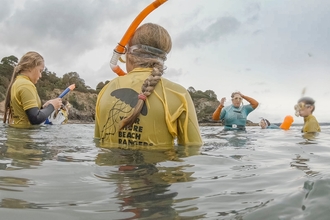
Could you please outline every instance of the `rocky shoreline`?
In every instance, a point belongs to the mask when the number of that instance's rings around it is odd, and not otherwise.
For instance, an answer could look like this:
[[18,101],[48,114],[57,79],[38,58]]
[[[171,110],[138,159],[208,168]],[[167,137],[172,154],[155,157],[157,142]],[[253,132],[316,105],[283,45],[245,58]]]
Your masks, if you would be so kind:
[[[93,93],[84,93],[76,91],[72,91],[66,98],[68,104],[69,116],[68,124],[94,124],[95,116],[95,109],[97,94]],[[212,121],[212,114],[219,104],[219,100],[210,100],[204,97],[200,98],[196,97],[193,100],[198,120],[199,126],[223,126],[222,122]],[[60,89],[54,89],[54,91],[50,92],[49,97],[57,97],[60,92]],[[0,104],[0,119],[3,119],[4,100]],[[248,120],[247,121],[246,126],[258,126],[258,123],[254,123]],[[45,102],[45,100],[42,101]]]
[[[70,120],[69,119],[68,124],[93,124],[96,122],[92,121],[94,122],[88,121],[74,120]],[[202,122],[204,123],[199,123],[199,126],[223,126],[223,124],[218,122],[211,123],[213,122],[208,123]],[[246,126],[259,126],[259,124],[257,123],[250,122],[249,124],[248,122]]]
[[[199,126],[223,126],[223,124],[221,123],[199,123]],[[246,124],[246,126],[259,126],[259,124],[257,123],[248,123],[250,124]]]
[[[85,120],[79,120],[69,119],[67,124],[94,124],[95,122],[96,121],[87,120],[89,121]],[[200,121],[199,126],[222,126],[224,125],[220,122],[201,122]],[[259,126],[259,124],[258,123],[254,123],[250,121],[247,121],[249,122],[245,125],[248,126]],[[2,122],[3,118],[3,114],[1,113],[0,113],[0,119]]]

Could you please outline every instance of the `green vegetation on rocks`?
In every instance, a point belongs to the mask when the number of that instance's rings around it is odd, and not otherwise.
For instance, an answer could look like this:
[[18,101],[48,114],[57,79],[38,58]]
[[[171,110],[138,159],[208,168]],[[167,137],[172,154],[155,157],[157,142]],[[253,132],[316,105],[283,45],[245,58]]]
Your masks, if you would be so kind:
[[[93,89],[86,85],[84,80],[80,78],[79,74],[76,72],[68,72],[61,77],[57,77],[56,73],[50,71],[46,68],[42,75],[42,77],[36,85],[37,90],[42,102],[58,97],[59,94],[71,84],[75,84],[76,88],[65,96],[63,99],[69,102],[71,107],[69,110],[69,120],[72,120],[84,122],[93,122],[95,114],[95,107],[97,95],[100,91],[109,81],[101,82]],[[211,90],[204,91],[196,90],[192,87],[188,87],[188,91],[194,103],[199,123],[215,123],[212,119],[212,114],[219,104],[216,94]],[[3,112],[3,104],[8,86],[10,82],[13,71],[18,62],[18,58],[12,55],[7,57],[2,58],[0,64],[0,112]]]

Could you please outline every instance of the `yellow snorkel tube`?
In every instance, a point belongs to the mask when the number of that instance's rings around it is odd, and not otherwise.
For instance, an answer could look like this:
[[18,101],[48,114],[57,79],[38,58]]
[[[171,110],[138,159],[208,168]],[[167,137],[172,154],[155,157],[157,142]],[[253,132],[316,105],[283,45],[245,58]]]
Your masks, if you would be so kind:
[[125,47],[135,31],[144,18],[154,10],[168,0],[155,0],[154,2],[149,5],[142,11],[140,13],[134,20],[129,27],[119,43],[118,44],[114,50],[113,55],[110,61],[110,66],[113,71],[114,72],[119,76],[123,76],[127,74],[121,69],[117,63],[121,55],[125,54],[127,49]]

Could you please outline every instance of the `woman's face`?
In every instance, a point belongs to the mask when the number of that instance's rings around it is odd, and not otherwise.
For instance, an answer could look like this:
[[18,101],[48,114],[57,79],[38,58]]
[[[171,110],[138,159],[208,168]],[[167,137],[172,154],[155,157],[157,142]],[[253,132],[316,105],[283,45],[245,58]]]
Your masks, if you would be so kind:
[[43,64],[37,66],[30,70],[30,72],[28,76],[33,83],[36,84],[38,80],[42,77],[42,73],[44,69],[45,65],[44,67],[44,63],[41,63]]
[[232,104],[236,107],[240,107],[240,106],[242,102],[242,98],[239,94],[235,94],[233,98],[232,99]]

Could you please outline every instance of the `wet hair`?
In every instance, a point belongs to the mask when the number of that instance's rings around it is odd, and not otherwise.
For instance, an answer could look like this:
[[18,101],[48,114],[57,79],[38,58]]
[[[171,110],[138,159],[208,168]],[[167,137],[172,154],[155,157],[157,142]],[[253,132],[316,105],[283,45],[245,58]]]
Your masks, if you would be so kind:
[[235,98],[233,97],[237,94],[241,95],[240,94],[239,92],[234,92],[231,94],[231,98]]
[[[140,114],[142,108],[147,97],[151,95],[155,88],[155,87],[160,80],[164,70],[164,62],[166,59],[166,54],[169,53],[172,47],[172,43],[171,38],[168,32],[162,27],[156,24],[150,23],[146,23],[138,28],[133,35],[128,44],[129,48],[136,45],[140,45],[147,46],[136,49],[132,52],[127,52],[127,61],[131,64],[133,68],[141,67],[146,68],[152,68],[152,71],[148,78],[145,80],[142,86],[138,101],[136,105],[132,114],[128,117],[122,120],[120,124],[119,129],[132,126],[132,125]],[[156,50],[164,52],[156,54],[144,48],[150,48],[153,50]]]
[[311,105],[312,107],[313,105],[312,114],[315,109],[315,100],[313,98],[309,97],[303,97],[299,99],[298,102],[298,103],[302,102],[306,104],[307,105]]
[[268,127],[270,124],[270,122],[266,119],[261,119],[264,120],[264,123],[265,121]]
[[14,82],[17,76],[21,73],[25,71],[30,70],[44,63],[44,59],[43,58],[40,54],[36,52],[30,51],[23,55],[16,66],[15,67],[12,75],[11,80],[7,89],[5,101],[3,123],[7,123],[11,117],[11,110],[10,106],[11,94],[11,89]]

